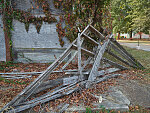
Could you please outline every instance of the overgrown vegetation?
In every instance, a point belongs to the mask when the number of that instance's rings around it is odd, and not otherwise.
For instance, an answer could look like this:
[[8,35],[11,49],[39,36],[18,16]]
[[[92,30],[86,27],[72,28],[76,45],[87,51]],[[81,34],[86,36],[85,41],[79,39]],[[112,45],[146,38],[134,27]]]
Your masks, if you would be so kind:
[[4,81],[5,83],[12,84],[18,84],[22,85],[27,84],[27,83],[23,81],[23,82],[16,80],[12,80],[4,79],[4,78],[0,76],[0,81]]
[[2,71],[7,68],[11,67],[15,67],[13,66],[17,67],[17,65],[15,65],[16,63],[12,61],[7,61],[9,62],[0,62],[0,71]]

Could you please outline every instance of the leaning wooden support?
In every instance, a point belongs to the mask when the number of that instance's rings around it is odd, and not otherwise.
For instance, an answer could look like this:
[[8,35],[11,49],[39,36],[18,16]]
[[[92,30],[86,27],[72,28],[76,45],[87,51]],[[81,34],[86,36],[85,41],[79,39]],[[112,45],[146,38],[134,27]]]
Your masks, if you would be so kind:
[[134,59],[134,57],[125,50],[115,39],[111,39],[112,42],[116,45],[126,54],[137,64],[135,65],[142,69],[144,68],[138,61]]
[[99,45],[100,50],[99,51],[95,61],[94,62],[92,69],[89,76],[88,81],[94,81],[95,80],[97,75],[96,75],[99,67],[100,65],[101,60],[104,53],[107,47],[107,45],[108,45],[110,40],[109,39],[101,46]]
[[[121,61],[127,65],[132,66],[142,67],[142,65],[137,66],[136,64],[137,64],[136,60],[129,55],[119,43],[115,42],[112,38],[113,36],[108,35],[109,38],[105,39],[105,37],[96,29],[91,25],[88,25],[83,31],[78,34],[78,38],[73,41],[60,57],[53,62],[45,71],[41,72],[24,72],[27,74],[40,74],[37,78],[18,95],[11,101],[6,105],[4,106],[0,112],[3,112],[6,108],[11,107],[13,107],[15,112],[21,112],[24,110],[28,109],[37,105],[40,103],[42,104],[60,97],[71,94],[72,93],[81,89],[82,86],[82,88],[89,87],[91,83],[98,83],[114,77],[120,76],[119,74],[115,74],[111,75],[110,73],[112,73],[121,70],[128,69],[128,68],[110,60],[102,57],[105,51],[106,53],[106,49],[111,47],[115,49],[119,53],[123,55],[123,57],[128,57],[129,62],[116,55],[110,51],[107,51],[109,54]],[[74,70],[64,70],[74,58],[77,54],[78,60],[78,69]],[[65,78],[60,78],[53,80],[48,80],[49,75],[58,72],[58,73],[62,72],[66,74]],[[90,43],[94,43],[95,47],[93,47],[93,51],[85,49],[84,44],[82,45],[83,41],[87,39]],[[104,70],[97,71],[100,69],[100,64],[105,62],[117,68],[111,68]],[[93,33],[97,34],[100,41],[98,42],[91,38],[88,33],[90,31]],[[34,98],[32,97],[36,95],[36,94],[45,90],[49,89],[53,88],[51,91],[44,94],[38,97]],[[76,50],[72,57],[68,60],[66,64],[64,66],[62,63],[65,59],[68,56],[72,53],[72,49]],[[83,63],[85,64],[81,65],[82,60],[81,55],[82,53],[86,53],[87,57],[86,55],[84,59],[88,57],[88,59]],[[59,71],[54,71],[58,66],[63,67],[58,70]],[[88,67],[93,66],[87,70],[89,71],[83,69],[87,66]],[[110,46],[109,46],[110,42],[111,42],[116,45]],[[62,109],[66,109],[67,105],[63,107],[62,108]],[[16,73],[16,76],[18,76],[18,73]],[[79,77],[83,79],[79,80]],[[67,74],[71,74],[72,75],[67,75]],[[62,64],[63,66],[59,65]]]
[[126,67],[121,65],[110,60],[106,58],[103,58],[103,61],[109,63],[109,64],[121,69],[121,70],[125,70],[129,68]]
[[[77,40],[77,39],[73,41],[71,45],[70,43],[70,45],[58,59],[54,62],[37,78],[28,86],[18,95],[11,101],[6,105],[4,106],[0,112],[1,112],[5,109],[10,106],[14,106],[18,104],[23,101],[24,101],[33,94],[33,92],[37,91],[36,90],[41,84],[52,72],[66,57],[70,54],[72,46],[74,45]],[[83,31],[81,34],[85,33],[88,29],[89,27],[88,25]]]
[[79,51],[75,51],[71,57],[67,62],[62,68],[63,71],[74,58],[77,54],[78,52]]
[[122,74],[111,74],[113,75],[108,75],[101,78],[100,78],[93,83],[99,83],[107,80],[111,78],[116,78],[114,77],[122,76]]
[[[83,52],[91,56],[94,56],[96,54],[84,48],[81,48],[81,52]],[[75,44],[74,43],[72,48],[76,50],[78,49],[77,45]]]
[[78,33],[77,41],[77,45],[78,55],[78,71],[80,74],[79,73],[80,77],[79,79],[82,80],[83,76],[81,69],[82,68],[81,63],[82,63],[81,60],[81,44],[82,46],[81,41],[80,33]]
[[47,102],[63,96],[68,95],[74,92],[79,90],[80,88],[75,85],[73,86],[68,89],[67,90],[68,86],[67,86],[63,88],[62,89],[63,93],[57,93],[62,90],[56,91],[54,91],[56,92],[52,94],[54,95],[50,95],[51,93],[47,95],[41,96],[41,98],[32,100],[25,103],[23,103],[19,106],[16,106],[13,111],[15,111],[15,113],[20,112],[35,106],[39,104],[39,103],[43,104],[41,103],[46,103]]
[[121,50],[118,48],[117,48],[112,42],[111,47],[123,57],[131,63],[132,63],[132,65],[137,68],[138,68],[135,62],[126,54]]
[[120,57],[116,55],[112,52],[110,51],[108,51],[106,52],[115,58],[119,60],[125,64],[134,68],[138,68],[137,67],[129,63]]
[[101,40],[104,40],[105,38],[103,34],[102,34],[96,29],[91,25],[89,27],[92,32],[98,35]]

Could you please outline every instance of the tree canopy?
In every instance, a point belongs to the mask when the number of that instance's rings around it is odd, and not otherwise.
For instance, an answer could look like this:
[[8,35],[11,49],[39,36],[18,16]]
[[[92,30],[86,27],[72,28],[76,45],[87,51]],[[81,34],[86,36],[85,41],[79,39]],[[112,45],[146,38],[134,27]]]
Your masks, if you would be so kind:
[[150,0],[112,0],[111,5],[112,9],[111,12],[113,19],[113,24],[114,32],[120,32],[118,31],[124,32],[128,32],[134,30],[132,31],[148,33],[150,29],[150,11]]

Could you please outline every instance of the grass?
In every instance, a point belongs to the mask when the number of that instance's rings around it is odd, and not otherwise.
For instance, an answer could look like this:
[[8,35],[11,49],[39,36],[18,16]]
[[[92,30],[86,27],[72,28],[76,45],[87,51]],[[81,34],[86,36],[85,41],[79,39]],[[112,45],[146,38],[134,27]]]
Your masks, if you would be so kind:
[[145,68],[150,69],[150,52],[142,50],[138,50],[133,48],[131,48],[124,46],[125,49],[136,59],[142,64]]
[[15,67],[13,66],[18,67],[18,65],[15,65],[16,63],[12,61],[7,61],[9,62],[0,62],[0,71],[2,71],[7,67]]
[[[127,112],[122,112],[125,113],[149,113],[150,111],[150,110],[144,108],[140,106],[129,106],[129,111]],[[107,109],[105,107],[101,107],[100,106],[101,110],[94,112],[93,112],[91,108],[86,108],[86,113],[123,113],[120,111],[118,111]]]

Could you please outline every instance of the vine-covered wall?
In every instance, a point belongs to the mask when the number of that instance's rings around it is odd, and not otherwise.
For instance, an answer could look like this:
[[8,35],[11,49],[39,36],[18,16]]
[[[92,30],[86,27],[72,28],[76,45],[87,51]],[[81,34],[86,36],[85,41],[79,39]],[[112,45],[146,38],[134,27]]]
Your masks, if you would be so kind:
[[5,39],[4,35],[3,26],[2,15],[0,13],[0,61],[6,61],[6,54],[5,43]]
[[[22,39],[18,42],[19,46],[16,47],[16,41],[11,41],[18,37],[32,36],[29,34],[31,33],[33,37],[37,37],[41,35],[41,29],[43,25],[49,24],[53,25],[54,23],[56,26],[56,30],[58,34],[57,38],[57,40],[55,36],[54,38],[56,42],[58,40],[61,47],[65,47],[65,42],[64,37],[68,37],[66,38],[71,42],[77,37],[78,29],[79,26],[81,30],[82,31],[91,21],[92,19],[94,25],[100,32],[104,33],[104,31],[106,31],[105,35],[111,33],[112,27],[111,25],[112,21],[111,16],[109,10],[110,10],[110,6],[109,4],[110,0],[87,0],[89,1],[83,0],[20,0],[10,0],[4,0],[7,2],[5,3],[4,4],[5,8],[4,9],[4,13],[5,19],[4,19],[6,27],[5,31],[7,31],[7,36],[9,37],[10,47],[9,47],[11,52],[16,50],[16,48],[22,47],[19,45],[26,45],[26,43],[22,43]],[[36,42],[32,42],[32,39],[30,39],[31,42],[30,42],[32,46],[39,47],[40,44]],[[15,55],[13,54],[12,53],[13,58],[18,58],[18,57],[14,51]],[[22,32],[25,28],[26,32],[26,33],[21,36]],[[22,31],[16,32],[15,33],[16,29],[20,29],[21,27]],[[22,24],[24,24],[24,28],[22,28]],[[33,30],[35,27],[36,31],[36,34],[34,30]],[[32,30],[33,34],[29,31]],[[57,11],[61,11],[58,14]],[[94,35],[92,38],[96,38]],[[92,46],[89,43],[89,47]],[[36,16],[34,15],[38,15],[38,17]],[[12,33],[13,31],[13,35],[12,37]],[[52,35],[51,33],[51,37],[53,37]],[[14,23],[17,22],[18,24]],[[59,48],[59,46],[56,47]],[[43,16],[40,15],[45,15]],[[58,17],[57,19],[55,18]],[[50,41],[45,41],[48,42]],[[14,46],[13,48],[11,47]]]
[[[56,25],[59,20],[59,16],[57,13],[61,14],[59,13],[57,9],[50,9],[49,2],[48,4],[46,0],[43,0],[36,2],[36,0],[33,0],[33,3],[29,2],[31,0],[22,0],[20,1],[16,0],[12,0],[11,5],[9,1],[7,5],[11,7],[9,7],[5,8],[8,17],[7,20],[10,23],[7,23],[8,29],[8,31],[11,31],[9,37],[11,40],[12,51],[11,49],[13,60],[17,62],[51,62],[55,60],[56,56],[58,57],[64,50],[67,46],[69,43],[65,37],[63,39],[63,45],[59,39],[58,34],[56,30]],[[53,8],[55,8],[54,5]]]

